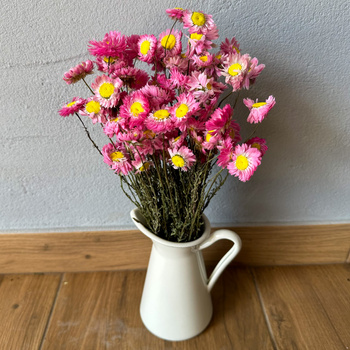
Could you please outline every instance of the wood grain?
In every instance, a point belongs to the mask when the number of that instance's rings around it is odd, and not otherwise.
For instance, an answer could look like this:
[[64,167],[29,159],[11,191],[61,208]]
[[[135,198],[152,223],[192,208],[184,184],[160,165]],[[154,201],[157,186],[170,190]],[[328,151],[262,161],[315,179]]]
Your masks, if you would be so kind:
[[51,320],[43,346],[43,350],[67,350],[136,349],[144,350],[171,349],[201,350],[206,349],[256,349],[256,344],[259,344],[259,349],[273,349],[253,281],[252,277],[248,269],[244,268],[227,269],[213,290],[214,315],[209,327],[199,336],[189,340],[180,342],[171,342],[162,340],[149,333],[143,325],[139,315],[139,307],[145,275],[145,271],[131,271],[71,274],[66,274]]
[[[141,269],[147,267],[152,242],[137,230],[125,231],[50,233],[0,234],[0,273],[62,272],[97,271],[109,271],[129,269]],[[239,234],[243,243],[242,251],[234,261],[248,265],[287,265],[344,263],[347,258],[350,246],[350,223],[339,225],[281,226],[257,227],[245,227],[231,228]],[[214,265],[230,247],[230,241],[221,241],[203,251],[206,262],[210,265]]]
[[350,266],[345,265],[323,266],[283,267],[258,268],[254,269],[257,283],[264,309],[273,334],[273,338],[278,349],[350,349]]
[[13,349],[28,350],[39,349],[46,326],[55,298],[61,276],[57,275],[9,275],[0,277],[0,322],[1,326],[0,337],[0,349]]

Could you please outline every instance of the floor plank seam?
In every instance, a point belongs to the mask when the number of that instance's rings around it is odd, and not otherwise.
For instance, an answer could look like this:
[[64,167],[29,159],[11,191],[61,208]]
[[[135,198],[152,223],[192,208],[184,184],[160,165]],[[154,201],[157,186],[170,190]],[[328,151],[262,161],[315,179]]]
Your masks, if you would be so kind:
[[42,350],[43,345],[46,337],[47,332],[49,328],[54,310],[57,302],[58,297],[60,293],[62,285],[63,285],[63,281],[65,273],[61,273],[61,277],[56,293],[55,298],[52,305],[46,324],[45,330],[44,330],[42,338],[38,350]]
[[331,325],[332,328],[334,332],[343,346],[344,349],[348,349],[348,347],[347,347],[338,333],[337,330],[334,325],[328,313],[320,299],[317,293],[313,287],[312,288],[314,292],[314,295],[322,309],[326,317]]
[[277,343],[275,338],[273,332],[270,321],[268,317],[267,313],[265,309],[265,306],[263,302],[262,297],[258,284],[254,268],[250,268],[250,270],[254,283],[255,287],[258,297],[261,308],[269,333],[272,345],[274,350],[278,350]]

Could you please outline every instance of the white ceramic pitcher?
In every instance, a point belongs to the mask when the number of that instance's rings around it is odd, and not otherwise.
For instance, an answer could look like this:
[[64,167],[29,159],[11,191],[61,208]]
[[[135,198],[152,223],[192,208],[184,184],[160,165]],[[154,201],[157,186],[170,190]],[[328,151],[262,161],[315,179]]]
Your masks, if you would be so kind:
[[[172,341],[178,341],[191,338],[202,332],[210,322],[213,310],[210,291],[220,275],[241,249],[241,241],[239,236],[233,231],[221,229],[210,234],[211,228],[208,219],[203,215],[205,226],[204,234],[197,240],[187,243],[178,243],[165,240],[155,235],[142,225],[143,217],[138,209],[131,210],[131,216],[137,228],[152,240],[153,244],[141,301],[140,312],[143,323],[150,332],[161,338]],[[208,247],[220,239],[230,239],[234,244],[219,262],[208,280],[201,250]]]

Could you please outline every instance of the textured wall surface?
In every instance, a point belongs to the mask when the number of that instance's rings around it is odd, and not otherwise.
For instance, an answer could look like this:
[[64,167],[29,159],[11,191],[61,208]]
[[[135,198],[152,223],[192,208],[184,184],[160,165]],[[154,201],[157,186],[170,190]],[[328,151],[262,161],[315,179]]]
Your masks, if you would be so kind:
[[[253,89],[243,92],[242,97],[265,99],[272,93],[278,102],[258,131],[258,136],[267,138],[269,150],[255,175],[245,184],[231,177],[206,212],[213,224],[320,223],[350,222],[350,137],[349,61],[350,36],[350,9],[348,0],[323,1],[317,0],[276,1],[240,0],[235,1],[211,0],[184,1],[152,0],[145,2],[92,0],[88,1],[5,1],[0,16],[0,71],[2,84],[0,122],[0,232],[85,228],[132,228],[129,212],[133,206],[124,196],[119,187],[119,179],[102,161],[90,144],[76,118],[61,118],[57,111],[74,96],[87,93],[83,84],[68,86],[62,80],[63,73],[81,61],[88,59],[87,44],[91,39],[101,40],[107,31],[118,30],[128,35],[150,33],[157,35],[173,24],[164,12],[166,8],[180,6],[212,14],[219,29],[220,41],[235,36],[240,43],[242,51],[258,58],[266,67]],[[243,121],[247,114],[245,107],[238,107],[236,118]],[[250,128],[243,130],[249,136]]]

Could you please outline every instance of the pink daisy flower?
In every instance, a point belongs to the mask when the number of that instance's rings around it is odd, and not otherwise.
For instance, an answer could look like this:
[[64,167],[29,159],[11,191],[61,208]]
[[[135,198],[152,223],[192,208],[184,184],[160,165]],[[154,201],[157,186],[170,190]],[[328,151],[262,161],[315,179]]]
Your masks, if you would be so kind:
[[90,84],[95,93],[97,99],[103,107],[107,108],[114,107],[118,104],[120,97],[120,92],[119,90],[123,84],[123,83],[119,78],[113,79],[105,75],[97,77],[94,83]]
[[232,161],[233,153],[233,146],[232,142],[230,138],[225,138],[222,143],[218,148],[220,151],[218,158],[217,165],[223,168],[227,168],[227,165]]
[[150,106],[156,109],[158,109],[161,105],[165,105],[173,101],[175,97],[175,92],[176,91],[163,89],[157,86],[148,84],[139,90],[139,91],[147,98],[150,103]]
[[106,123],[107,121],[107,113],[106,109],[102,107],[100,103],[95,96],[92,97],[88,99],[84,109],[79,113],[84,116],[88,116],[92,121],[93,124],[98,123]]
[[59,110],[59,114],[64,117],[77,113],[82,110],[86,102],[86,100],[78,97],[74,97],[71,102],[65,105]]
[[220,95],[226,86],[220,82],[216,82],[213,77],[209,78],[204,72],[202,73],[199,71],[194,71],[190,77],[187,84],[190,92],[192,92],[196,99],[201,103],[213,99],[214,96]]
[[186,120],[191,116],[196,113],[199,109],[199,104],[194,98],[192,94],[183,93],[177,97],[177,103],[169,109],[172,116],[172,120],[176,128],[177,126],[181,131],[185,131],[186,127]]
[[246,144],[254,148],[256,148],[261,152],[261,156],[263,156],[266,152],[268,150],[268,146],[266,144],[266,140],[258,137],[254,137],[246,142]]
[[98,56],[96,59],[96,64],[98,68],[98,70],[108,74],[110,74],[113,70],[122,68],[126,66],[127,64],[124,60],[118,57]]
[[261,163],[261,153],[258,149],[250,147],[246,143],[241,145],[237,145],[234,150],[232,157],[232,161],[226,166],[230,174],[235,176],[239,178],[243,183],[249,180],[257,168]]
[[153,35],[143,35],[139,37],[138,46],[138,58],[142,61],[149,63],[151,63],[154,59],[155,52],[157,47],[157,40],[155,36]]
[[186,72],[188,67],[188,60],[187,58],[182,56],[183,55],[179,55],[175,56],[168,56],[163,59],[163,61],[166,67],[167,68],[171,70],[171,69],[175,68],[180,72]]
[[123,54],[126,49],[127,45],[127,40],[125,36],[118,32],[114,31],[110,31],[110,32],[105,34],[103,41],[89,41],[89,45],[88,50],[92,55],[96,56],[119,57]]
[[221,133],[214,132],[216,131],[214,130],[206,130],[204,136],[204,140],[202,144],[203,148],[207,150],[211,150],[218,146],[223,141],[223,137]]
[[243,103],[249,108],[250,112],[249,117],[248,115],[247,121],[252,124],[255,123],[255,124],[261,122],[266,117],[268,113],[275,104],[275,99],[272,95],[264,102],[258,102],[258,98],[255,102],[249,98],[243,99]]
[[118,133],[116,138],[118,142],[123,143],[125,142],[130,144],[134,144],[138,142],[142,137],[144,133],[136,128],[133,129],[121,132]]
[[150,114],[145,121],[145,126],[156,133],[164,133],[169,131],[173,129],[173,124],[171,120],[171,115],[168,109],[164,108],[163,109],[159,109]]
[[117,146],[110,143],[103,147],[102,152],[104,158],[104,162],[107,164],[118,174],[122,173],[123,175],[127,175],[132,169],[131,161],[129,156],[125,148],[121,146]]
[[177,30],[170,32],[170,29],[165,30],[167,31],[161,33],[159,37],[158,48],[161,52],[167,56],[172,56],[181,54],[182,46],[181,42],[182,32]]
[[239,54],[240,52],[239,48],[239,44],[235,38],[234,36],[230,41],[227,37],[225,40],[225,41],[220,44],[220,49],[221,53],[228,55],[233,54]]
[[183,15],[184,13],[184,9],[180,8],[174,8],[172,9],[167,9],[166,12],[170,18],[175,19],[176,19],[182,22]]
[[170,76],[169,80],[172,87],[173,88],[177,88],[179,89],[185,87],[189,80],[189,77],[186,75],[181,73],[178,68],[173,67],[173,68],[170,69]]
[[180,169],[183,171],[187,171],[196,161],[196,159],[193,153],[188,147],[184,146],[181,146],[183,147],[172,149],[168,149],[168,150],[170,157],[169,161],[172,166],[176,169]]
[[186,54],[190,57],[194,54],[200,55],[203,53],[201,52],[209,51],[212,47],[212,41],[208,40],[207,36],[203,34],[193,33],[188,37],[189,41],[188,50]]
[[122,80],[124,84],[128,86],[133,89],[139,89],[146,85],[149,79],[148,74],[144,71],[143,70],[132,67],[125,67],[118,69],[114,69],[111,75],[112,78],[118,78]]
[[191,58],[199,68],[199,69],[203,68],[210,67],[213,63],[215,56],[207,52],[204,52],[200,55],[193,55]]
[[233,110],[230,104],[226,104],[222,109],[220,108],[215,109],[215,110],[208,121],[207,121],[205,125],[207,130],[220,134],[224,134],[225,132],[228,128],[229,127],[231,118],[233,114]]
[[184,24],[184,28],[188,28],[189,32],[192,33],[206,34],[208,31],[213,30],[214,27],[216,27],[211,15],[208,15],[204,13],[198,11],[198,12],[185,11],[183,17]]
[[250,66],[244,82],[243,87],[248,90],[250,85],[254,84],[254,83],[256,79],[260,74],[265,67],[265,65],[263,64],[258,65],[258,60],[257,58],[253,58],[250,62]]
[[93,62],[90,60],[86,60],[88,61],[83,62],[72,68],[67,72],[64,75],[63,80],[68,84],[73,84],[80,80],[85,78],[87,74],[92,74],[93,66]]
[[139,91],[135,91],[135,92],[123,99],[123,103],[120,108],[120,116],[126,120],[129,128],[132,128],[142,126],[145,119],[150,111],[150,106],[148,101],[146,97]]
[[135,155],[135,159],[136,160],[132,161],[132,165],[133,165],[136,171],[135,174],[137,174],[141,172],[149,170],[153,163],[152,161],[146,159],[143,155],[141,158],[137,152]]
[[107,121],[103,128],[104,134],[111,138],[115,135],[119,133],[121,130],[121,126],[119,122],[120,122],[121,118],[120,117],[116,118],[117,119]]
[[139,50],[138,47],[138,42],[140,38],[140,36],[135,34],[128,37],[127,38],[127,47],[125,51],[125,55],[127,59],[128,63],[129,66],[133,66],[133,61],[138,55]]
[[233,91],[236,91],[242,88],[247,73],[249,68],[250,58],[248,54],[243,55],[237,54],[229,54],[223,64],[224,68],[220,70],[221,75],[225,76],[225,82],[233,86]]

